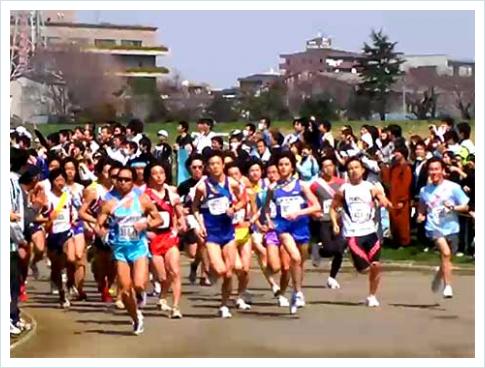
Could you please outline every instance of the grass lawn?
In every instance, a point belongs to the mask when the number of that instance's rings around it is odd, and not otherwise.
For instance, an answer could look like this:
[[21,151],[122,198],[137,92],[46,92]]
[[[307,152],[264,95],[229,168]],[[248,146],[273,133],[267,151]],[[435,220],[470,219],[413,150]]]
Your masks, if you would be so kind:
[[[424,264],[439,265],[440,259],[439,252],[431,249],[427,252],[424,252],[422,247],[411,246],[403,248],[394,249],[383,247],[381,251],[381,260],[384,262],[394,261],[398,262],[402,261],[409,262],[414,262],[420,264]],[[461,257],[453,257],[452,260],[453,264],[462,265],[467,265],[474,266],[474,260],[471,256],[465,255]]]
[[[398,124],[402,126],[404,135],[408,137],[413,134],[417,134],[424,138],[428,135],[428,126],[432,123],[429,121],[407,120],[409,121],[388,121],[384,122],[378,121],[342,121],[332,122],[334,135],[337,138],[339,130],[343,125],[350,124],[353,128],[354,132],[358,135],[361,127],[365,124],[371,124],[377,126],[386,126],[392,123]],[[145,131],[149,138],[154,142],[158,142],[156,134],[158,130],[165,129],[169,134],[169,142],[174,143],[177,134],[176,129],[178,124],[174,122],[164,123],[149,123],[145,124]],[[77,125],[69,124],[40,124],[37,128],[45,135],[55,132],[61,129],[72,129]],[[234,129],[243,129],[246,123],[244,122],[229,122],[216,124],[214,131],[227,133]],[[274,121],[271,126],[278,128],[284,133],[292,131],[292,121]],[[190,128],[193,132],[196,129],[195,122],[191,122]],[[474,121],[471,121],[472,131],[474,131]],[[439,121],[434,123],[438,125]]]

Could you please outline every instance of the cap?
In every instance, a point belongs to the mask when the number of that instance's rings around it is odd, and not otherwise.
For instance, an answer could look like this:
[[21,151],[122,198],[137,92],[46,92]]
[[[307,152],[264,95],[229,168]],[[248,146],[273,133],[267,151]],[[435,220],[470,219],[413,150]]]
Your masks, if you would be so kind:
[[242,131],[238,129],[235,129],[231,131],[230,135],[231,137],[241,135],[242,133]]
[[157,133],[158,136],[162,136],[168,138],[168,133],[167,131],[162,129],[163,130],[159,130]]

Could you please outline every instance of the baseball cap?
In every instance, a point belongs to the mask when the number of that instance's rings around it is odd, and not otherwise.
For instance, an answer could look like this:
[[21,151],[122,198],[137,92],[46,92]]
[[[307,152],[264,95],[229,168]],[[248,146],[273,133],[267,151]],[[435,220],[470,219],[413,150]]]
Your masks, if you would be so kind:
[[159,136],[164,136],[162,137],[168,138],[168,132],[166,130],[162,129],[158,131],[157,134]]

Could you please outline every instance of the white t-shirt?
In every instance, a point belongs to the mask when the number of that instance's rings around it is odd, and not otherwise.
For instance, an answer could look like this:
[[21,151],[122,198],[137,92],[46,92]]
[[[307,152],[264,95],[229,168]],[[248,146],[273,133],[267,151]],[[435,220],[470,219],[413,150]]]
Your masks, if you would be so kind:
[[372,196],[373,184],[367,181],[363,181],[357,185],[354,185],[350,183],[344,183],[340,189],[344,196],[344,202],[342,214],[343,226],[343,233],[344,237],[352,237],[369,235],[376,232],[377,228],[375,220],[375,204]]
[[212,131],[207,134],[200,134],[195,138],[193,143],[198,153],[202,153],[203,149],[207,147],[211,147],[212,143],[211,139],[217,135]]

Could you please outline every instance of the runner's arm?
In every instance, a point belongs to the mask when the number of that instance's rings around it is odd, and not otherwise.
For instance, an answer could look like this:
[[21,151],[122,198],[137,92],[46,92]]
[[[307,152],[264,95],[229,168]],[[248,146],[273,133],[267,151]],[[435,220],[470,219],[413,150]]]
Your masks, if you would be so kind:
[[202,198],[205,196],[205,192],[202,183],[201,183],[197,185],[195,192],[194,199],[192,203],[192,212],[198,223],[199,223],[201,235],[203,237],[205,237],[206,233],[204,222],[202,217],[200,213],[200,207]]
[[103,205],[102,205],[96,221],[94,230],[97,235],[102,238],[106,235],[107,231],[106,226],[105,226],[108,219],[108,217],[111,211],[111,205],[112,205],[111,201],[110,201],[103,203]]
[[298,214],[300,216],[310,215],[315,214],[321,211],[321,207],[316,196],[315,195],[310,189],[310,188],[306,183],[302,183],[301,187],[304,195],[307,200],[309,201],[310,205],[306,208],[299,211]]
[[156,207],[146,194],[142,194],[140,197],[140,203],[144,212],[147,216],[147,221],[145,222],[146,226],[145,229],[137,229],[137,231],[142,231],[148,229],[153,229],[158,227],[162,225],[163,221]]
[[341,208],[343,204],[343,194],[340,190],[335,193],[335,194],[333,198],[332,203],[330,207],[329,212],[330,219],[332,223],[333,230],[336,235],[340,233],[340,227],[338,221],[339,215],[337,211],[337,209]]
[[375,187],[373,187],[371,193],[372,193],[372,197],[377,199],[379,202],[380,206],[384,207],[388,209],[393,209],[395,208],[390,200],[386,197],[384,192]]
[[87,222],[91,224],[95,224],[97,223],[97,219],[93,216],[89,214],[88,209],[92,202],[96,200],[96,192],[94,189],[90,188],[86,188],[83,192],[83,201],[81,206],[79,210],[79,216],[82,220]]

